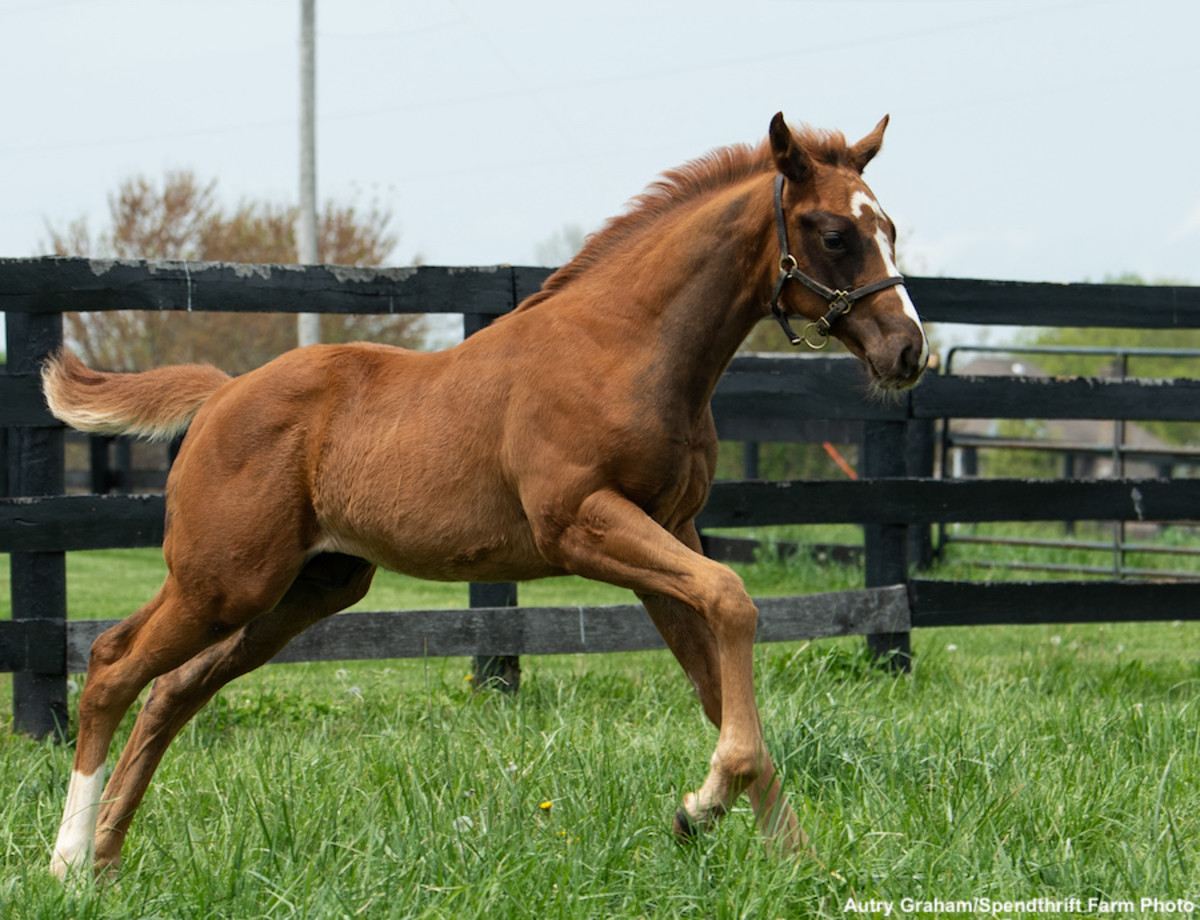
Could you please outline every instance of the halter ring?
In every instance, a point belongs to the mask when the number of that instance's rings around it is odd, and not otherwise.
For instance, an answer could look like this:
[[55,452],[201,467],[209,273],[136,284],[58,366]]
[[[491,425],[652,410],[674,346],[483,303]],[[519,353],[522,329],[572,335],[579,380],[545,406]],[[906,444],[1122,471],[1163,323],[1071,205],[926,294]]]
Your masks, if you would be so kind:
[[[826,347],[829,341],[829,336],[827,332],[822,332],[818,322],[810,322],[804,327],[800,338],[806,346],[813,350],[820,350]],[[813,330],[815,330],[815,335],[820,337],[815,342],[809,337],[814,334]]]

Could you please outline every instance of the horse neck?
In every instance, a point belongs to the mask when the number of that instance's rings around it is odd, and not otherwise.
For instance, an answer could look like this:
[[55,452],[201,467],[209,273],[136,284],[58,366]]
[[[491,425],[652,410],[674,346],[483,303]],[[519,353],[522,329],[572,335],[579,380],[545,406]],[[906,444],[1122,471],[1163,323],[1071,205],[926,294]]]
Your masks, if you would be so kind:
[[646,325],[644,347],[650,349],[648,383],[665,403],[687,408],[692,415],[706,411],[717,381],[752,328],[765,314],[776,261],[769,178],[759,177],[711,194],[686,212],[671,217],[630,248],[630,255],[616,269],[632,308]]

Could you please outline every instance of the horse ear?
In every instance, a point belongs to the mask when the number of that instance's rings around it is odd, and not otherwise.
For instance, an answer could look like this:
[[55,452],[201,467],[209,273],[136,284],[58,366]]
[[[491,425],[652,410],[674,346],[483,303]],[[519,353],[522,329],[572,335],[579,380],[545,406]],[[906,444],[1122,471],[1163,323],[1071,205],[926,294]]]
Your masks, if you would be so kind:
[[788,181],[798,185],[804,182],[811,176],[812,165],[808,156],[800,147],[790,129],[785,122],[783,114],[779,112],[772,119],[769,131],[769,139],[776,168]]
[[875,156],[879,151],[882,145],[884,132],[889,122],[889,116],[885,115],[872,131],[852,146],[849,150],[850,160],[855,169],[861,174],[866,166]]

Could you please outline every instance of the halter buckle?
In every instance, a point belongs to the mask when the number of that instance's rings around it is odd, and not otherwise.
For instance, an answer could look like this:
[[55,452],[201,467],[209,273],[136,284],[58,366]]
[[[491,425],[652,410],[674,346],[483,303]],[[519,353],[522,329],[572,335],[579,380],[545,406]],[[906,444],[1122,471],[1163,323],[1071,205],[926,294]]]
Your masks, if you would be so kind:
[[840,290],[835,290],[829,304],[829,310],[835,318],[849,312],[854,302],[851,298],[851,292]]

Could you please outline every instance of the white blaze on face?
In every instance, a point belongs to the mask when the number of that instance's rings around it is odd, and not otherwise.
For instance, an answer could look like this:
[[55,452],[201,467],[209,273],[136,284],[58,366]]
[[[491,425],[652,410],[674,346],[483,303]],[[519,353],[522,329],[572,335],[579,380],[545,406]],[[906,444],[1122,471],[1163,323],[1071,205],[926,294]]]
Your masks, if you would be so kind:
[[[884,213],[880,205],[868,191],[858,190],[851,195],[850,206],[851,212],[855,218],[861,217],[864,210],[869,208],[876,216],[876,227],[874,238],[879,250],[886,271],[889,276],[896,276],[900,274],[894,258],[894,250],[891,239],[884,226]],[[919,316],[903,284],[895,288],[899,295],[904,313],[917,327],[922,337],[922,347],[920,361],[923,367],[928,358],[928,342]]]
[[89,776],[73,771],[70,779],[63,820],[59,830],[51,862],[51,871],[60,878],[65,878],[70,869],[90,869],[98,810],[104,783],[104,770],[102,766]]

